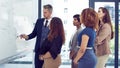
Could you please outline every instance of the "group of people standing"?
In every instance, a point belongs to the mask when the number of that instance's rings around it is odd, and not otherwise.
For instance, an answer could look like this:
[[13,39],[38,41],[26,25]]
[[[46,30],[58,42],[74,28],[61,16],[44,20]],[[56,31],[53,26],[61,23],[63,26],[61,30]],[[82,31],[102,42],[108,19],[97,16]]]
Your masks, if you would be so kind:
[[[76,30],[70,42],[70,59],[72,59],[72,68],[104,68],[105,63],[107,60],[110,53],[109,42],[113,37],[113,31],[111,22],[109,14],[107,9],[103,7],[100,7],[98,13],[93,9],[91,8],[87,8],[83,10],[81,14],[77,14],[73,16],[74,20],[73,21],[74,26],[76,26]],[[26,39],[24,40],[28,40],[36,37],[36,42],[34,51],[35,53],[35,60],[34,65],[35,63],[35,68],[59,68],[59,67],[61,63],[61,57],[60,55],[62,46],[65,42],[65,34],[62,20],[58,17],[52,17],[51,14],[52,16],[53,7],[49,4],[43,6],[43,14],[44,18],[39,18],[36,22],[35,26],[31,34],[27,35],[25,34],[21,34],[20,37]],[[80,26],[83,25],[84,27]]]
[[[72,61],[71,68],[105,68],[105,65],[109,57],[110,52],[111,54],[110,47],[110,40],[113,39],[113,34],[114,34],[112,25],[109,13],[107,9],[103,7],[100,7],[97,13],[95,10],[91,8],[87,8],[83,10],[80,16],[77,15],[79,14],[74,15],[73,18],[74,21],[73,21],[74,26],[76,26],[76,30],[77,30],[74,34],[70,42],[70,55],[69,53],[70,58]],[[79,28],[78,30],[78,26],[82,26],[81,25],[82,23],[85,27],[84,28],[80,27]],[[80,25],[75,25],[74,23],[76,23]]]

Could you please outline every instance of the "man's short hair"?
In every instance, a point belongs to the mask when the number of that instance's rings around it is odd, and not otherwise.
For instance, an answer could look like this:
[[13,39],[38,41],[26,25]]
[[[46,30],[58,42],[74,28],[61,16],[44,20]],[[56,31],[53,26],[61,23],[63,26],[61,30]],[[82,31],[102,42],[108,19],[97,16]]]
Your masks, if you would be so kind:
[[80,15],[79,14],[75,14],[73,17],[73,18],[77,18],[78,22],[80,22]]
[[43,8],[46,9],[48,9],[51,13],[53,10],[53,9],[52,5],[48,4],[46,5],[44,5]]

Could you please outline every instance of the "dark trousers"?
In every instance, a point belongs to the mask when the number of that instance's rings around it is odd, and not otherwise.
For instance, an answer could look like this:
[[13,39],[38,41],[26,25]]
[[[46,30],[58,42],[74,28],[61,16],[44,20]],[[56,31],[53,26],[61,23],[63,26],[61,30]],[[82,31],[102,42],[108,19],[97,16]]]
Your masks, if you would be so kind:
[[35,53],[35,60],[34,65],[35,63],[35,68],[42,68],[44,61],[43,60],[39,60],[39,53]]

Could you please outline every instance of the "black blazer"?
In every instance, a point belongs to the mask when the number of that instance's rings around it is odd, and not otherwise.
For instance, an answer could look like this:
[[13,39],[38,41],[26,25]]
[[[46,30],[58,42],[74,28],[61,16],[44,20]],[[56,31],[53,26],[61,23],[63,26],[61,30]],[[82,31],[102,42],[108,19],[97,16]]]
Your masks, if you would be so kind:
[[40,52],[41,55],[43,55],[47,52],[51,52],[50,53],[53,59],[57,59],[56,58],[58,55],[59,54],[61,53],[62,43],[62,37],[60,36],[58,36],[51,41],[47,40],[49,39],[47,37],[43,42],[39,52]]
[[31,34],[28,35],[29,38],[27,40],[31,39],[36,37],[35,50],[34,48],[35,53],[38,53],[39,51],[41,38],[42,28],[45,18],[41,18],[43,19],[38,19],[36,22],[35,26]]

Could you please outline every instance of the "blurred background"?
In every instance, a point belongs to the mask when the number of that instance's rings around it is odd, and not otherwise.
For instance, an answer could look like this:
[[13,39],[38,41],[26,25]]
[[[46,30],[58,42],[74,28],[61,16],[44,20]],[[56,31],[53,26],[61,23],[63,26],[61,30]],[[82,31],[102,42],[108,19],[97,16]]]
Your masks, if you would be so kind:
[[31,33],[33,29],[37,19],[43,17],[42,9],[44,4],[51,4],[53,7],[53,15],[51,16],[56,16],[61,18],[64,24],[66,39],[66,41],[62,48],[61,57],[62,55],[62,63],[60,67],[61,68],[70,68],[71,61],[69,58],[69,43],[71,36],[73,33],[75,29],[75,28],[73,25],[73,15],[76,14],[81,14],[81,11],[85,8],[91,7],[95,9],[97,12],[99,7],[106,7],[109,11],[111,16],[112,24],[114,26],[115,36],[115,37],[112,41],[111,39],[110,45],[112,53],[109,57],[109,59],[106,65],[106,68],[120,68],[120,51],[119,53],[120,47],[120,41],[119,43],[120,35],[120,0],[79,0],[0,0],[0,68],[34,68],[34,64],[33,66],[34,60],[34,55],[33,51],[35,44],[35,39],[34,39],[27,41],[24,40],[19,38],[19,35],[24,33],[25,34],[29,34]]

